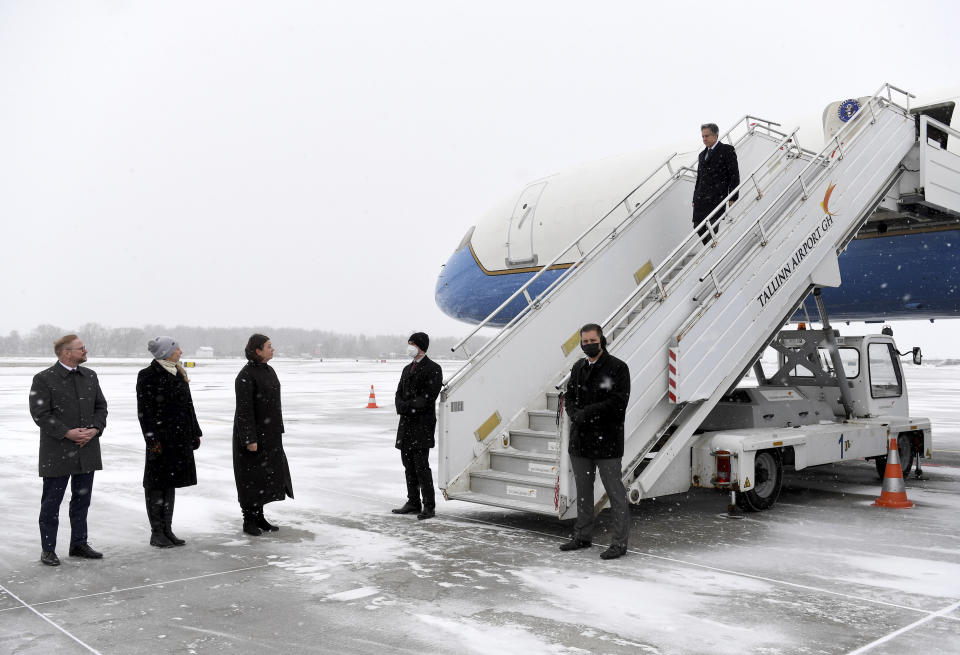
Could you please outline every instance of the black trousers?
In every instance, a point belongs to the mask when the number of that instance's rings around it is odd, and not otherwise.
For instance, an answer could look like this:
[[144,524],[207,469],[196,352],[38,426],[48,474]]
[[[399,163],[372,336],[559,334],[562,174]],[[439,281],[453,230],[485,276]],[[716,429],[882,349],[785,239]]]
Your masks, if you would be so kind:
[[71,486],[71,499],[69,505],[69,514],[71,526],[71,545],[87,542],[87,515],[91,500],[94,472],[55,477],[44,477],[39,522],[42,550],[55,551],[58,531],[60,506],[69,480]]
[[[703,244],[708,244],[712,236],[710,228],[706,225],[697,228],[698,224],[702,222],[713,210],[722,199],[715,201],[702,201],[694,204],[693,220],[693,225],[701,239]],[[726,206],[724,206],[713,216],[709,219],[709,226],[714,226],[723,216],[725,212]]]
[[428,460],[430,448],[423,449],[401,449],[400,453],[405,472],[408,502],[420,506],[422,497],[422,507],[431,509],[435,509],[435,496],[432,475]]

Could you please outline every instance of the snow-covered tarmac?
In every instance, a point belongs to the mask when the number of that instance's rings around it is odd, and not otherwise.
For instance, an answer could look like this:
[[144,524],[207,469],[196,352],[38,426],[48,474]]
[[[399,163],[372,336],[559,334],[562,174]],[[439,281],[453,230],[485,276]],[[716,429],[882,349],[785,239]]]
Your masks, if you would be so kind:
[[[726,497],[705,491],[644,502],[633,508],[630,553],[620,560],[601,562],[600,547],[564,554],[557,550],[570,528],[548,518],[441,500],[436,520],[422,521],[388,512],[404,500],[403,472],[393,442],[397,422],[391,399],[403,362],[274,361],[283,387],[285,441],[297,499],[268,505],[266,513],[282,530],[256,539],[241,533],[230,455],[234,378],[242,362],[202,360],[189,374],[204,438],[197,456],[199,485],[178,491],[174,528],[188,545],[166,550],[150,548],[142,487],[143,443],[135,413],[135,374],[148,361],[92,360],[109,404],[108,428],[102,439],[105,470],[97,473],[89,522],[91,543],[106,556],[100,561],[66,558],[69,529],[64,502],[58,551],[64,563],[58,569],[41,566],[37,520],[41,483],[36,473],[38,431],[26,412],[31,376],[51,361],[0,360],[0,653],[661,653],[665,654],[824,653],[960,653],[960,366],[907,366],[912,413],[934,420],[935,458],[924,466],[926,479],[906,482],[913,509],[898,512],[870,507],[880,490],[872,462],[854,462],[788,474],[780,501],[772,510],[737,521],[722,518]],[[379,409],[365,409],[370,385],[375,385]]]

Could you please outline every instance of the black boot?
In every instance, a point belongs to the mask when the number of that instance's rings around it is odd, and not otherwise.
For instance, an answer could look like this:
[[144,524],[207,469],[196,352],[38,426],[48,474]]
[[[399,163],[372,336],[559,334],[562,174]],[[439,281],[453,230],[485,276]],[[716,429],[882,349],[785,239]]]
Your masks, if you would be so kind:
[[175,488],[169,488],[164,490],[163,516],[163,533],[174,546],[181,546],[187,543],[183,540],[178,538],[172,531],[172,522],[175,499]]
[[261,529],[257,524],[256,518],[257,510],[253,509],[242,508],[243,520],[243,532],[252,536],[259,536],[263,533]]
[[159,548],[168,548],[174,546],[173,542],[168,539],[163,530],[164,512],[164,490],[160,489],[145,489],[146,507],[147,513],[151,528],[151,534],[150,545]]
[[390,511],[395,514],[399,514],[420,513],[422,509],[421,505],[408,500],[402,507],[393,509]]
[[257,526],[264,532],[268,532],[278,531],[279,527],[272,524],[267,521],[264,516],[262,507],[260,507],[256,514],[255,521]]

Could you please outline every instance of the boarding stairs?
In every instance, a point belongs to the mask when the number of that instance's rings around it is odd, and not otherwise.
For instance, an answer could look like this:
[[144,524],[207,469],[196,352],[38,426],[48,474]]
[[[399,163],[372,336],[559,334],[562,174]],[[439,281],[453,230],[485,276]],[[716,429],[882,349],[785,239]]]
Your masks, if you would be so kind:
[[[726,211],[707,244],[688,225],[695,172],[692,164],[675,168],[675,154],[542,270],[575,252],[575,262],[537,298],[529,296],[530,280],[489,318],[522,295],[529,305],[473,355],[468,350],[476,329],[460,345],[470,357],[464,366],[444,382],[439,411],[439,481],[446,498],[572,518],[575,514],[575,488],[566,449],[569,424],[557,410],[570,367],[580,356],[578,327],[586,322],[602,322],[610,351],[630,366],[632,388],[626,416],[623,478],[631,501],[686,490],[690,485],[689,459],[685,454],[696,429],[726,391],[733,387],[813,287],[840,285],[837,257],[902,172],[901,162],[917,141],[914,118],[909,114],[909,95],[885,84],[821,153],[801,149],[795,132],[779,132],[775,123],[746,117],[721,137],[737,148],[742,180],[738,200]],[[650,236],[668,233],[679,230],[669,251],[657,251]],[[904,108],[892,100],[894,92],[907,98]],[[595,497],[606,500],[598,480]]]

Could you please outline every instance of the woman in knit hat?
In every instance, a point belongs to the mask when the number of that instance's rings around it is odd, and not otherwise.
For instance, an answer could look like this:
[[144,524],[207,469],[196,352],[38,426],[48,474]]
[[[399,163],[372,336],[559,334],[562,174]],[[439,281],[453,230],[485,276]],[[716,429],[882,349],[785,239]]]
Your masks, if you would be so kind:
[[193,450],[199,447],[202,434],[195,413],[187,373],[179,361],[183,351],[172,337],[160,336],[149,341],[148,349],[154,358],[150,365],[139,372],[136,388],[139,420],[146,444],[146,455],[143,483],[145,491],[147,513],[151,528],[150,545],[162,548],[185,545],[185,541],[178,538],[171,530],[176,488],[195,485],[197,481]]

